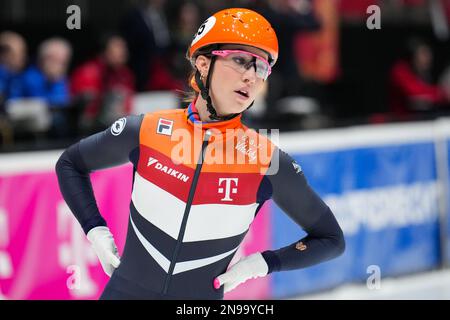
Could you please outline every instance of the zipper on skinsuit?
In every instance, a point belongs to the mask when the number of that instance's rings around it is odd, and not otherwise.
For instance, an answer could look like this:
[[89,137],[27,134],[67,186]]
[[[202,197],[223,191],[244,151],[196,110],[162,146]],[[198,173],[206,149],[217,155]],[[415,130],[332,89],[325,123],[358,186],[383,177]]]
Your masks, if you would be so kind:
[[188,218],[195,193],[196,188],[201,169],[203,164],[204,158],[204,151],[208,144],[211,133],[209,130],[206,130],[202,145],[201,151],[199,157],[199,161],[197,164],[196,168],[189,191],[187,202],[185,208],[182,222],[177,240],[176,246],[172,257],[171,262],[167,276],[164,285],[162,294],[167,294],[168,289],[171,277],[172,277],[181,245],[183,240]]

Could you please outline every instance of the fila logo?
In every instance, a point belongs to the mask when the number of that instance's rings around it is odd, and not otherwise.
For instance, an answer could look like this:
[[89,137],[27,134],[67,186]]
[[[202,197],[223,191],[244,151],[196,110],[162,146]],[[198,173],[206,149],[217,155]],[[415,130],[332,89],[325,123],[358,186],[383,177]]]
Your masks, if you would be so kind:
[[173,120],[169,120],[161,118],[158,121],[157,129],[157,133],[170,136],[172,134]]
[[[232,201],[234,200],[230,198],[230,193],[235,194],[237,193],[238,178],[219,178],[219,184],[218,193],[221,194],[225,193],[225,197],[220,200],[222,201]],[[224,188],[220,186],[224,183],[222,182],[225,182],[225,191]],[[233,182],[235,187],[231,187]]]
[[167,166],[160,163],[157,159],[150,157],[149,157],[147,165],[147,167],[153,166],[154,164],[154,168],[180,180],[184,182],[186,182],[189,180],[189,176],[186,175],[172,168],[167,167]]

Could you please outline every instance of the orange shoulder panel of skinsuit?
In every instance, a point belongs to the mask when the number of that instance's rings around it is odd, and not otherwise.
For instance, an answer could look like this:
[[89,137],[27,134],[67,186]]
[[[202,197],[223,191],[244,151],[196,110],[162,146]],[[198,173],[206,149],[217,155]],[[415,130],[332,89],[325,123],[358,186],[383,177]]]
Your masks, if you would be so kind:
[[[217,139],[213,135],[208,146],[205,151],[205,156],[202,169],[203,172],[223,172],[246,173],[258,173],[265,174],[271,162],[273,153],[275,146],[268,138],[241,124],[236,128],[231,129],[230,131],[219,133]],[[140,137],[140,145],[152,148],[170,158],[175,162],[181,162],[188,167],[195,168],[201,149],[201,135],[197,136],[194,133],[193,126],[186,120],[185,110],[181,109],[174,110],[166,110],[149,113],[145,115],[141,126]],[[158,131],[158,126],[162,120],[163,123],[169,123],[171,133],[166,135]],[[180,152],[180,148],[187,148],[185,153],[181,158],[174,159],[174,151],[177,157]],[[180,138],[183,134],[187,135],[181,140]],[[196,136],[198,141],[194,143]]]
[[205,153],[204,165],[201,171],[210,172],[224,172],[247,173],[256,173],[265,174],[268,169],[272,159],[272,156],[275,146],[267,137],[258,133],[254,130],[242,125],[239,130],[235,130],[233,136],[227,136],[225,140],[219,139],[217,142],[213,141]]
[[[164,154],[170,156],[171,144],[171,133],[180,128],[186,128],[186,121],[183,109],[175,109],[173,110],[165,110],[148,113],[145,115],[141,126],[140,135],[140,144],[149,147],[151,147]],[[161,130],[158,134],[158,126],[161,122],[169,123],[170,129],[170,134],[164,134]]]

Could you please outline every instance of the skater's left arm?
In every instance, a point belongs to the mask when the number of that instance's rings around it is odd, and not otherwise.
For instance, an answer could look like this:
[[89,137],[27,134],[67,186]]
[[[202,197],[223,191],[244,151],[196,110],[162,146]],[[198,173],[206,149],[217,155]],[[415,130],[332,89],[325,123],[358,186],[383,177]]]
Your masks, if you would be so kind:
[[275,174],[265,176],[271,184],[272,198],[277,205],[297,224],[307,233],[305,237],[285,247],[275,250],[269,250],[261,253],[268,265],[268,272],[301,269],[332,259],[342,254],[345,249],[345,242],[343,233],[332,211],[309,185],[302,169],[288,154],[277,148],[276,150],[279,161],[278,169]]
[[279,149],[275,149],[274,157],[278,157],[278,162],[272,158],[271,168],[264,177],[258,193],[267,195],[263,198],[272,197],[276,204],[296,223],[307,233],[305,237],[289,245],[276,250],[268,250],[261,253],[257,252],[241,259],[226,272],[214,280],[214,287],[218,288],[223,284],[225,293],[232,290],[249,279],[263,277],[272,272],[305,268],[334,258],[345,252],[345,243],[343,233],[331,210],[314,191],[309,185],[300,167],[290,156]]

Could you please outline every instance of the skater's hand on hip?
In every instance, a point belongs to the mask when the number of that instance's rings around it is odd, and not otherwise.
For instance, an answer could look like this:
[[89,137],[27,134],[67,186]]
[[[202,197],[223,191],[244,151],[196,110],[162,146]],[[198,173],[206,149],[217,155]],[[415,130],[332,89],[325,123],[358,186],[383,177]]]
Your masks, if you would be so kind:
[[90,230],[87,235],[88,240],[91,242],[93,248],[99,259],[103,269],[106,274],[110,277],[115,269],[119,266],[120,262],[120,258],[116,244],[115,244],[113,236],[110,231],[108,227],[100,226],[101,227],[96,227]]
[[217,277],[214,281],[214,286],[217,290],[220,286],[224,285],[224,292],[226,293],[234,289],[239,285],[247,281],[247,280],[266,276],[268,272],[268,266],[265,260],[262,255],[258,252],[246,257],[241,258],[238,262],[231,267],[227,272]]

